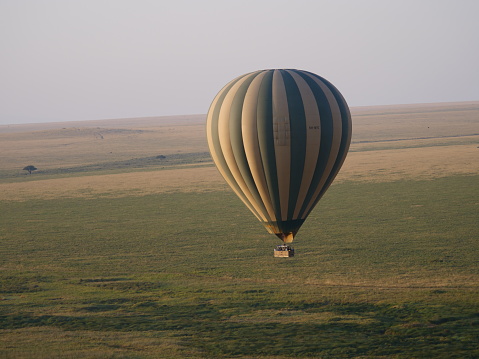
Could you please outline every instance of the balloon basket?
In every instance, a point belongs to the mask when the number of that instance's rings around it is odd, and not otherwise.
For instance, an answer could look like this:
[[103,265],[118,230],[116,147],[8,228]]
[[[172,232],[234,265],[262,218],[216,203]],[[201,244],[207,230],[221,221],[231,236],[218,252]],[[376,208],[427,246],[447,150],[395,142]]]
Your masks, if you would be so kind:
[[290,246],[283,244],[281,245],[277,245],[275,249],[274,250],[274,257],[293,257],[294,255],[294,249]]

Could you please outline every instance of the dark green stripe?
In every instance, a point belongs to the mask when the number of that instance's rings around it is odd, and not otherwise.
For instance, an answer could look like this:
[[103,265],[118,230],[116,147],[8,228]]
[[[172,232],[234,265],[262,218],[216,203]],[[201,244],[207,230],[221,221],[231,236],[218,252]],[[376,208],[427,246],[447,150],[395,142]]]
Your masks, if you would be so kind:
[[290,136],[291,146],[290,183],[288,209],[288,220],[292,220],[296,206],[303,176],[304,167],[306,152],[306,116],[302,97],[299,89],[293,77],[287,71],[281,71],[286,90],[288,107],[290,124]]
[[[334,96],[339,106],[341,115],[342,125],[342,135],[340,147],[338,155],[338,159],[337,163],[341,163],[342,159],[346,156],[349,149],[351,134],[351,118],[349,108],[345,100],[336,87],[326,80],[322,79],[326,86],[330,89]],[[337,166],[337,164],[334,165]]]
[[237,90],[232,103],[230,115],[230,136],[232,148],[236,163],[240,171],[241,175],[252,195],[256,203],[260,208],[261,211],[267,219],[271,220],[261,198],[249,167],[244,147],[242,132],[242,113],[245,96],[248,89],[251,83],[258,73],[251,75]]
[[325,170],[331,152],[333,133],[333,123],[332,112],[326,96],[319,86],[307,73],[298,71],[298,74],[303,77],[303,78],[311,88],[317,104],[320,116],[321,132],[321,138],[319,154],[311,184],[301,208],[299,215],[299,218],[303,216],[306,210],[308,204],[313,198],[315,192],[324,174]]
[[351,119],[348,105],[335,86],[325,79],[317,75],[313,75],[320,79],[330,90],[333,94],[337,102],[340,109],[341,118],[342,124],[342,132],[340,146],[335,162],[333,166],[330,174],[309,212],[310,212],[319,201],[322,197],[333,181],[340,169],[349,149],[349,143],[350,145],[349,137],[351,129],[350,128]]
[[273,122],[272,91],[272,86],[273,70],[268,70],[264,76],[259,90],[258,99],[257,117],[258,139],[261,157],[265,174],[265,178],[276,218],[281,219],[281,212],[279,196],[279,191],[277,174],[276,159],[274,145]]
[[[235,84],[245,76],[247,76],[250,74],[248,74],[239,77],[228,85],[223,88],[220,92],[220,96],[214,108],[210,108],[209,112],[213,111],[210,124],[212,134],[211,138],[213,146],[217,159],[216,166],[221,168],[225,172],[225,176],[231,181],[232,187],[236,190],[239,195],[241,199],[247,203],[251,204],[250,202],[243,193],[237,183],[228,167],[225,159],[223,155],[220,143],[218,129],[219,113],[224,100],[227,94]],[[252,206],[251,208],[254,213],[259,216]]]

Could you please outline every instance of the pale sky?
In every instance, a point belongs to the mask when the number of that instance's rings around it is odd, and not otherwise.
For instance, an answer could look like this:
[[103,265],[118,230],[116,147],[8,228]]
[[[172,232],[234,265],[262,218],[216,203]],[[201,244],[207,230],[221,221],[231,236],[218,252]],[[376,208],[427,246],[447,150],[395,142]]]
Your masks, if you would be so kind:
[[310,71],[326,78],[340,90],[350,106],[467,101],[479,100],[479,0],[198,0],[0,0],[0,124],[91,120],[117,118],[197,114],[205,114],[216,93],[233,78],[251,71],[274,68],[292,68]]

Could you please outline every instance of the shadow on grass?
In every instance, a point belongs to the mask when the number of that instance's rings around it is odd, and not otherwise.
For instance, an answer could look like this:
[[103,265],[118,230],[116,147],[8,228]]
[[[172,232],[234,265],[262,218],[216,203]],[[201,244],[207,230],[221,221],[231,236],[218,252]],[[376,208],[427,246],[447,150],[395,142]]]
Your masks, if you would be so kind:
[[[152,300],[136,303],[124,301],[116,304],[100,303],[83,307],[82,311],[92,314],[75,316],[48,315],[34,316],[29,313],[0,316],[1,329],[16,329],[30,327],[55,327],[70,331],[117,331],[140,332],[152,331],[169,332],[180,340],[183,346],[197,349],[211,357],[252,356],[266,355],[307,357],[320,355],[327,358],[350,357],[365,355],[388,356],[399,354],[411,357],[421,357],[420,353],[445,354],[445,348],[456,356],[462,353],[467,357],[479,354],[479,349],[475,348],[473,338],[479,337],[479,313],[472,312],[467,314],[438,317],[431,307],[410,305],[399,307],[387,305],[347,303],[283,303],[279,302],[241,303],[222,305],[203,304],[191,305],[161,305]],[[315,313],[328,313],[327,319],[312,320],[307,316]],[[288,312],[304,313],[292,322],[288,317]],[[280,310],[268,318],[254,314]],[[343,320],[346,314],[354,314],[356,320]],[[247,315],[249,320],[241,320],[242,315]],[[460,327],[461,336],[456,335]]]

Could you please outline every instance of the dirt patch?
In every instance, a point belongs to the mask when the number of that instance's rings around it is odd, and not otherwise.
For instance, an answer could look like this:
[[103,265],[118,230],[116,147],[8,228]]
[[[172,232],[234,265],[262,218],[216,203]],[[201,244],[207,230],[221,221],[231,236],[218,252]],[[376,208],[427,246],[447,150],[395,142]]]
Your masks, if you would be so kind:
[[348,180],[381,182],[388,181],[394,181],[404,179],[429,179],[459,174],[466,175],[479,173],[478,159],[479,157],[479,150],[476,145],[458,145],[454,146],[444,146],[387,150],[360,152],[350,152],[335,182]]
[[181,192],[210,191],[227,187],[215,167],[210,167],[190,168],[155,171],[147,171],[117,174],[76,177],[63,178],[14,183],[0,184],[0,200],[26,200],[34,198],[46,199],[80,197],[119,197],[133,195],[143,195],[170,192]]

